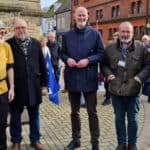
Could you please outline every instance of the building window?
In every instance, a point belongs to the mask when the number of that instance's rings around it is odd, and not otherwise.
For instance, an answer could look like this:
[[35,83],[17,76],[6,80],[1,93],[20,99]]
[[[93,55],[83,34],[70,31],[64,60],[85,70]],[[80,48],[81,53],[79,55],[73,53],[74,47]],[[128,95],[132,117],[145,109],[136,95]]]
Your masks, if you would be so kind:
[[100,10],[96,10],[96,20],[99,20],[103,18],[103,10],[102,9]]
[[138,27],[136,25],[134,28],[134,38],[137,39],[138,39]]
[[145,27],[144,26],[140,26],[140,40],[145,33]]
[[99,10],[96,10],[96,20],[99,20]]
[[137,13],[140,14],[141,12],[142,7],[142,3],[143,2],[139,1],[137,3]]
[[116,17],[120,15],[120,6],[118,5],[114,7],[112,7],[112,17]]
[[120,14],[120,6],[118,6],[120,5],[116,6],[116,16],[119,16]]
[[74,5],[78,5],[78,0],[74,0]]
[[136,4],[137,3],[133,2],[131,4],[131,14],[135,14],[136,8]]
[[109,32],[108,38],[111,39],[112,39],[113,31],[112,27],[111,29],[110,27]]
[[101,8],[100,13],[100,19],[104,18],[103,17],[103,10]]
[[115,17],[115,7],[112,7],[112,17]]

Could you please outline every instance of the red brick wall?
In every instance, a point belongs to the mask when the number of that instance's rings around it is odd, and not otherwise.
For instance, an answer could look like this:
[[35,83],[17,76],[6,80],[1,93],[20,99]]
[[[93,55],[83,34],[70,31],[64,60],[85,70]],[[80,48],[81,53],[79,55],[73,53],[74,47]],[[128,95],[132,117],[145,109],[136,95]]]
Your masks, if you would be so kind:
[[[139,28],[141,26],[145,26],[146,20],[146,9],[147,5],[146,4],[147,0],[141,0],[142,4],[142,7],[141,12],[139,15],[137,12],[133,15],[131,15],[131,4],[132,2],[136,2],[136,4],[138,0],[113,0],[115,1],[109,0],[91,0],[84,2],[84,0],[78,0],[79,4],[78,6],[84,6],[88,9],[89,13],[89,21],[92,26],[97,29],[103,31],[103,40],[105,44],[107,43],[109,39],[108,34],[109,36],[109,29],[112,28],[118,28],[120,22],[125,21],[129,21],[135,26]],[[120,7],[120,15],[112,18],[112,7],[119,5]],[[103,11],[103,19],[96,21],[96,10],[100,10],[101,8]],[[72,12],[74,12],[74,11],[77,6],[74,6],[73,3],[74,0],[72,0]],[[149,15],[150,13],[150,0],[149,2]],[[149,17],[150,19],[150,16]]]

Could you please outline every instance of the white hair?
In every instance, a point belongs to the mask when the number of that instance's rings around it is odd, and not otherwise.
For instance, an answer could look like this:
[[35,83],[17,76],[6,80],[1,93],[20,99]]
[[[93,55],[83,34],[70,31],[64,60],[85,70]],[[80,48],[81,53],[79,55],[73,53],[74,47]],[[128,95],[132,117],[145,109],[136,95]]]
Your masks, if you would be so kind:
[[142,38],[142,40],[146,40],[150,41],[150,37],[147,35],[143,35]]

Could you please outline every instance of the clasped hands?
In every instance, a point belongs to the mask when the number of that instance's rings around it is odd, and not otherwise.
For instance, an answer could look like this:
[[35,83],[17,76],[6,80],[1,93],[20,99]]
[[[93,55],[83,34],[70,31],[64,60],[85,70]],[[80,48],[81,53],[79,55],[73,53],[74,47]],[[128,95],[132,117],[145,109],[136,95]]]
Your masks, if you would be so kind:
[[70,67],[83,68],[87,66],[89,64],[89,60],[87,58],[81,59],[81,60],[77,62],[73,59],[72,58],[68,58],[67,61],[68,66]]

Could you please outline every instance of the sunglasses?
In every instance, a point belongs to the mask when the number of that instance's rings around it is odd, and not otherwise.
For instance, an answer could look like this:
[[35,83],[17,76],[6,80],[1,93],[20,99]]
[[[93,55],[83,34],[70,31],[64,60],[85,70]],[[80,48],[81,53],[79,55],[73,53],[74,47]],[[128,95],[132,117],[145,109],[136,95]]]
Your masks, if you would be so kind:
[[4,35],[7,34],[7,31],[0,31],[0,35]]

